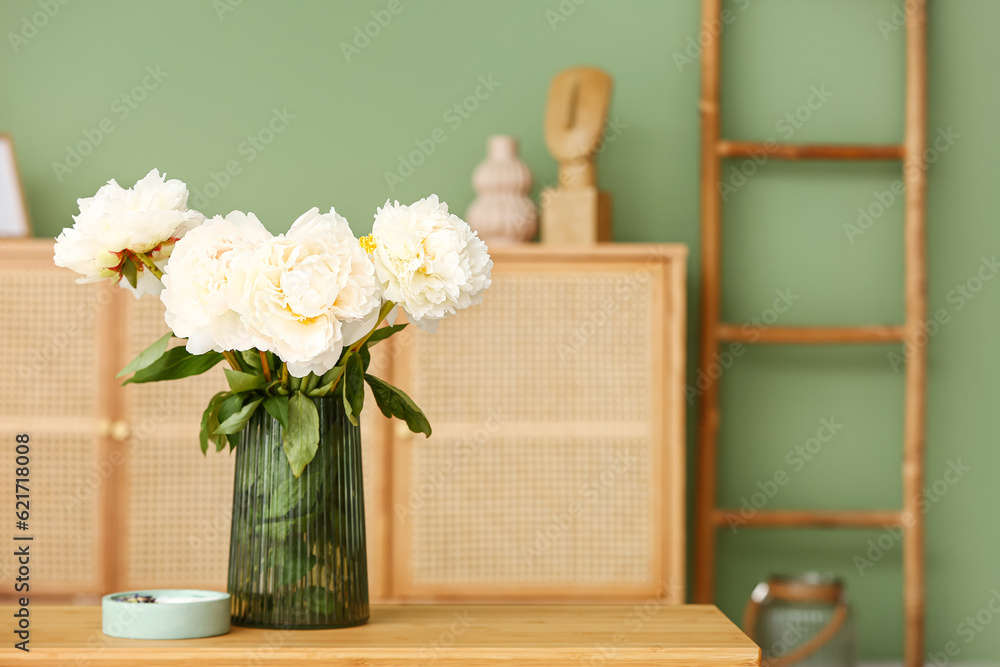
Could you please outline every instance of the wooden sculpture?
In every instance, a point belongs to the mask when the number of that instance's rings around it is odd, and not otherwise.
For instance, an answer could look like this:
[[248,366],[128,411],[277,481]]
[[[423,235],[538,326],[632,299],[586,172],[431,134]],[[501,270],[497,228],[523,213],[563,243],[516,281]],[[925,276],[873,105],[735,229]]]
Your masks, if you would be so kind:
[[608,74],[596,68],[578,67],[565,70],[555,76],[550,87],[545,120],[545,134],[547,147],[559,164],[557,188],[545,188],[541,195],[541,240],[546,243],[563,244],[589,244],[611,240],[611,198],[609,193],[598,190],[594,154],[599,149],[609,107],[612,81]]

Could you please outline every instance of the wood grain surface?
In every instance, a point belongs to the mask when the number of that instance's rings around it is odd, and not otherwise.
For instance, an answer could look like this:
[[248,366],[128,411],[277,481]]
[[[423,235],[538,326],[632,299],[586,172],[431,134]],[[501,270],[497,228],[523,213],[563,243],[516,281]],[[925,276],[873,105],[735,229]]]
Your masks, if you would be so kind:
[[[216,666],[317,664],[360,665],[546,665],[700,665],[759,666],[760,650],[713,605],[669,606],[652,600],[647,604],[616,606],[375,606],[368,625],[350,629],[295,631],[236,628],[224,636],[192,640],[160,641],[125,640],[105,636],[101,631],[100,607],[32,606],[30,652],[15,650],[9,640],[0,651],[0,664],[69,665],[176,665],[185,663]],[[2,607],[3,618],[11,619],[14,607]],[[8,638],[11,623],[5,622]]]

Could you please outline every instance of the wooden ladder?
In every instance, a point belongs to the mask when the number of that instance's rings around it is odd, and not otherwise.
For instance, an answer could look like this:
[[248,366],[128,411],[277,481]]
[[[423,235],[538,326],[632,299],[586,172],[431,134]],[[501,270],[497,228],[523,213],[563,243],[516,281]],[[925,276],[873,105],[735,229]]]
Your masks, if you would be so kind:
[[[925,252],[926,128],[926,0],[906,3],[906,81],[904,142],[900,145],[782,145],[729,141],[720,138],[720,36],[705,45],[702,60],[702,91],[700,105],[702,121],[701,177],[702,285],[700,368],[707,378],[720,342],[791,344],[897,343],[916,340],[927,313]],[[721,202],[718,190],[723,159],[755,155],[762,151],[779,160],[902,160],[905,186],[904,255],[905,269],[905,324],[894,326],[803,327],[772,327],[749,336],[741,332],[741,325],[722,322],[720,311],[721,269]],[[903,524],[903,567],[905,634],[904,665],[918,667],[923,663],[925,588],[924,522],[919,503],[924,479],[926,355],[924,345],[915,345],[908,351],[905,379],[902,510],[845,511],[780,510],[758,511],[751,517],[741,517],[749,526],[796,528],[880,528],[887,524]],[[717,507],[717,440],[719,420],[717,379],[702,391],[698,423],[698,486],[696,500],[696,553],[694,601],[708,604],[713,598],[717,529],[726,523],[727,509]],[[702,25],[719,25],[722,0],[702,0]]]

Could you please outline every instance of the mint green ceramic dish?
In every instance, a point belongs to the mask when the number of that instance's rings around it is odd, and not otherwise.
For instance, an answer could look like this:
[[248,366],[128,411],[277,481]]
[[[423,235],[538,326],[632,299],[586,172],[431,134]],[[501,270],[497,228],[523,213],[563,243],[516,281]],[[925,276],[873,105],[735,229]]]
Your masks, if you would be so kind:
[[107,595],[102,598],[102,632],[108,636],[132,639],[188,639],[221,635],[230,632],[230,595],[226,593],[198,590],[138,590]]

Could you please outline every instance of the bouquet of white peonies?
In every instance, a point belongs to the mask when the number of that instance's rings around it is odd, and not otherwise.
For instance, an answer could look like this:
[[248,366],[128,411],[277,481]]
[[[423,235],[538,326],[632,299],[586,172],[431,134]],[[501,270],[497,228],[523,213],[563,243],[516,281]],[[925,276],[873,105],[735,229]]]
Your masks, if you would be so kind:
[[[365,381],[384,415],[403,419],[413,432],[432,433],[425,415],[403,391],[367,373],[371,346],[406,327],[395,322],[399,308],[419,328],[433,332],[440,320],[481,301],[491,282],[492,262],[483,241],[434,194],[411,205],[388,204],[377,210],[371,235],[356,239],[347,221],[332,208],[325,214],[314,208],[301,215],[284,235],[272,236],[254,214],[235,211],[208,219],[187,207],[187,186],[154,170],[128,190],[111,180],[93,197],[79,200],[80,213],[55,241],[55,264],[81,273],[80,283],[109,280],[140,296],[160,295],[170,332],[148,347],[118,374],[132,384],[197,376],[225,360],[229,390],[214,395],[203,414],[200,439],[203,452],[212,441],[218,450],[236,445],[236,435],[261,407],[283,426],[283,448],[296,478],[315,456],[320,438],[315,398],[333,395],[342,397],[345,414],[355,425],[363,406]],[[184,346],[170,347],[171,338],[187,339]]]

